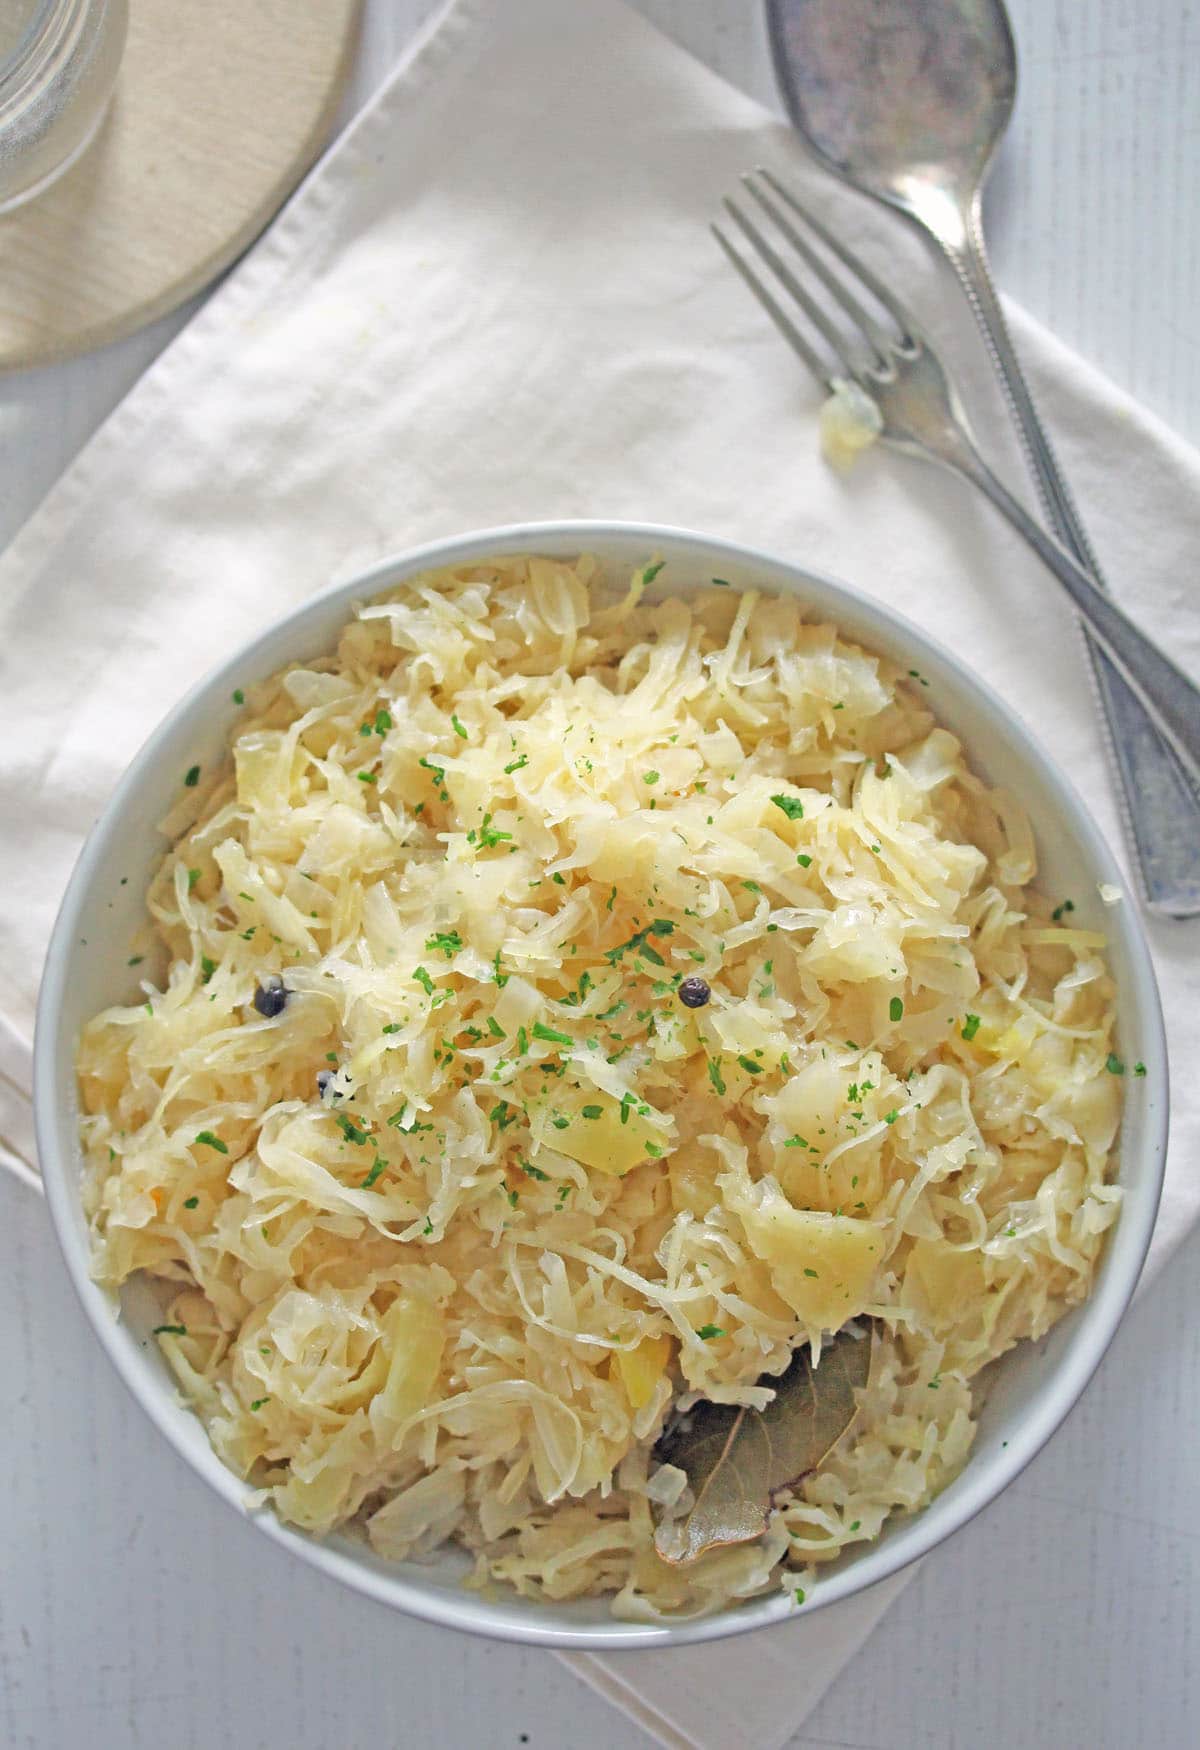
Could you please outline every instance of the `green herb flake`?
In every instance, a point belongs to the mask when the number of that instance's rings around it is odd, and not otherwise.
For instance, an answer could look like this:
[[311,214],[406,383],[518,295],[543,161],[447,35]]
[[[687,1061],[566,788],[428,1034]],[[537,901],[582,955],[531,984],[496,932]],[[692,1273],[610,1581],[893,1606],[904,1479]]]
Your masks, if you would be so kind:
[[249,1407],[251,1412],[256,1412],[262,1408],[266,1403],[270,1401],[270,1395],[268,1395],[257,1399],[252,1402]]
[[544,1042],[569,1046],[573,1043],[571,1036],[551,1028],[540,1022],[534,1022],[532,1029],[532,1036],[536,1039]]
[[810,855],[801,853],[796,856],[796,861],[798,865],[804,868],[808,868],[811,864],[813,859]]
[[478,835],[478,841],[481,848],[490,848],[502,842],[511,841],[513,837],[512,833],[492,828],[490,824],[493,817],[490,813],[485,813]]
[[606,910],[611,913],[617,892],[615,883],[611,888],[610,893],[606,902]]
[[784,1148],[791,1148],[798,1147],[806,1149],[810,1147],[806,1139],[796,1134],[784,1140]]
[[519,1162],[523,1172],[532,1179],[542,1182],[548,1182],[549,1178],[548,1174],[522,1157]]
[[455,929],[448,932],[436,933],[425,941],[425,949],[430,952],[441,952],[447,960],[451,959],[455,953],[462,949],[463,943],[460,935]]
[[814,1269],[810,1267],[804,1267],[803,1274],[808,1278],[815,1279],[819,1279],[819,1273]]
[[643,782],[650,787],[656,784],[660,781],[660,773],[655,770],[649,770],[643,773]]
[[452,714],[451,721],[452,727],[457,736],[465,740],[469,738],[467,729],[461,722],[456,714]]
[[1126,1066],[1123,1060],[1116,1053],[1110,1053],[1107,1058],[1105,1066],[1108,1073],[1119,1076],[1124,1075]]
[[895,1124],[899,1115],[897,1110],[893,1109],[884,1116],[884,1123],[890,1126]]
[[581,1108],[581,1115],[584,1119],[593,1120],[599,1120],[603,1115],[603,1109],[600,1105],[589,1104]]
[[377,1156],[374,1160],[370,1170],[361,1184],[361,1189],[369,1189],[376,1181],[386,1168],[387,1163],[383,1157]]
[[425,966],[419,966],[413,970],[412,976],[425,990],[428,995],[432,996],[434,989],[432,979]]
[[367,1130],[356,1126],[349,1116],[343,1113],[335,1113],[334,1120],[347,1142],[360,1146],[367,1144],[369,1140],[369,1134]]
[[376,713],[373,726],[375,735],[382,737],[393,727],[393,720],[389,712],[381,707]]
[[187,869],[187,889],[189,893],[194,889],[201,877],[201,870],[194,868]]
[[732,587],[728,580],[718,577],[713,577],[711,580],[712,584],[718,587]]
[[193,1196],[184,1200],[183,1207],[189,1210],[195,1209],[199,1205],[199,1200],[198,1196]]
[[529,764],[528,754],[521,754],[519,757],[508,764],[503,769],[505,775],[511,775]]
[[496,1019],[494,1015],[487,1016],[487,1024],[489,1032],[492,1036],[503,1040],[506,1036],[505,1031]]
[[804,814],[803,804],[798,799],[782,794],[776,794],[771,797],[771,801],[790,820],[798,820],[803,818]]
[[893,1023],[898,1022],[902,1019],[904,1012],[904,1004],[901,998],[897,997],[893,997],[890,1001],[889,1006],[889,1018]]
[[186,773],[183,781],[186,787],[192,788],[197,786],[200,778],[201,768],[199,764],[191,766]]
[[707,1323],[697,1329],[696,1334],[701,1340],[706,1342],[723,1337],[727,1334],[723,1328],[711,1323]]
[[726,1092],[726,1085],[723,1079],[718,1063],[710,1057],[707,1061],[707,1068],[710,1081],[716,1093],[722,1097]]
[[209,1130],[205,1129],[198,1133],[194,1139],[195,1144],[209,1147],[224,1155],[228,1155],[228,1146],[222,1139]]
[[757,1063],[751,1058],[745,1055],[739,1055],[737,1059],[738,1064],[750,1074],[755,1075],[762,1073],[763,1066]]
[[377,774],[365,771],[361,771],[356,774],[358,780],[364,784],[369,785],[376,785],[378,782]]
[[665,564],[664,559],[643,567],[642,572],[643,585],[648,585],[655,579],[662,570]]
[[1053,910],[1051,915],[1054,922],[1059,922],[1065,914],[1074,912],[1075,908],[1074,901],[1067,899]]
[[967,1013],[960,1037],[965,1041],[969,1042],[975,1038],[981,1024],[981,1018],[978,1014]]
[[232,697],[234,703],[240,706],[244,704],[245,700],[245,694],[243,689],[239,688],[234,690]]
[[127,965],[132,968],[142,963],[144,959],[144,955],[136,955],[128,958]]
[[1147,1075],[1147,1070],[1145,1064],[1140,1060],[1135,1063],[1133,1070],[1134,1077],[1143,1078]]
[[555,1128],[561,1131],[569,1127],[570,1120],[564,1116],[559,1115],[552,1118],[552,1123]]

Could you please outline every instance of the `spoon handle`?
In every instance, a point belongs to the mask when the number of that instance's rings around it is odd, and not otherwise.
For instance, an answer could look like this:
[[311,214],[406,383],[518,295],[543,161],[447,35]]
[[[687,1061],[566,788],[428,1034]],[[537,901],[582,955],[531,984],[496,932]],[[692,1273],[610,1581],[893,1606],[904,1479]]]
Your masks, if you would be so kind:
[[959,444],[939,450],[939,459],[979,487],[1056,575],[1084,619],[1089,632],[1172,753],[1193,786],[1200,790],[1200,689],[1156,646],[1097,584],[1089,571],[1036,521],[987,465],[964,431],[959,430]]
[[[1170,742],[1158,733],[1137,693],[1091,632],[1086,639],[1108,733],[1109,749],[1119,777],[1125,822],[1150,908],[1178,918],[1200,914],[1200,790]],[[1039,415],[1010,337],[989,267],[982,230],[980,198],[977,193],[963,228],[962,241],[938,238],[963,286],[999,378],[1050,525],[1059,541],[1085,568],[1098,588],[1106,588],[1095,556]]]

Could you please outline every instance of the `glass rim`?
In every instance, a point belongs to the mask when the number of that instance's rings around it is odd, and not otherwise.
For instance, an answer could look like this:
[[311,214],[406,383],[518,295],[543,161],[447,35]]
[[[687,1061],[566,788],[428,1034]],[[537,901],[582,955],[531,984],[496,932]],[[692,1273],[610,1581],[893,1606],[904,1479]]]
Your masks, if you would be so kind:
[[94,4],[101,11],[108,0],[38,0],[31,17],[11,53],[0,62],[0,109],[23,97],[39,84],[49,69],[53,68],[63,43]]

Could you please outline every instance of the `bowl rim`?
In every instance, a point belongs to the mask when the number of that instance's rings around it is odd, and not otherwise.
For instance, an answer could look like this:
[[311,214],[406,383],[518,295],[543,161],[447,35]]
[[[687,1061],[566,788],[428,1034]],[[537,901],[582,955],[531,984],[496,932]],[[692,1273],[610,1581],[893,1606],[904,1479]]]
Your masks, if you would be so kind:
[[[193,1414],[149,1384],[134,1355],[127,1326],[112,1316],[112,1301],[92,1280],[75,1225],[80,1154],[69,1116],[57,1107],[57,1070],[62,1039],[63,1012],[73,953],[97,868],[129,805],[159,761],[160,746],[183,721],[228,697],[229,688],[289,660],[272,655],[275,646],[303,624],[397,586],[422,571],[527,551],[583,551],[617,541],[694,562],[699,549],[743,569],[786,575],[801,591],[810,584],[919,658],[924,667],[947,671],[1061,807],[1096,879],[1129,889],[1113,853],[1074,787],[998,693],[953,653],[891,606],[840,580],[754,546],[688,528],[615,519],[546,519],[502,525],[406,548],[308,596],[238,647],[196,682],[151,731],[121,777],[80,851],[55,920],[39,995],[34,1048],[34,1099],[37,1145],[55,1234],[77,1297],[94,1333],[134,1399],[191,1470],[245,1518],[248,1487],[206,1447],[207,1466],[182,1436]],[[970,1460],[956,1480],[952,1511],[939,1511],[943,1494],[879,1544],[823,1577],[799,1609],[778,1589],[711,1616],[668,1626],[610,1621],[565,1627],[554,1621],[554,1607],[517,1599],[496,1605],[465,1589],[460,1594],[370,1566],[346,1550],[285,1525],[268,1508],[250,1514],[258,1529],[301,1560],[356,1592],[431,1623],[524,1645],[601,1652],[693,1645],[795,1620],[857,1594],[910,1566],[979,1513],[1021,1473],[1070,1412],[1101,1361],[1133,1296],[1157,1217],[1165,1164],[1169,1103],[1165,1030],[1155,974],[1138,907],[1128,901],[1113,908],[1112,933],[1121,936],[1140,1033],[1160,1070],[1161,1095],[1144,1120],[1146,1156],[1138,1197],[1122,1206],[1122,1268],[1109,1267],[1082,1308],[1068,1348],[1006,1444],[973,1473]]]

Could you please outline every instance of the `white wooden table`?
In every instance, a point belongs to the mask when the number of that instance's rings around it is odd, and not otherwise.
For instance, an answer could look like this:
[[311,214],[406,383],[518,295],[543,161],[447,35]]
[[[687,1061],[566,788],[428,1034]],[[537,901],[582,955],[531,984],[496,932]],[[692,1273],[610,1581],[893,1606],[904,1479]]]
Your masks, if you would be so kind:
[[[581,1746],[621,1750],[647,1742],[547,1655],[460,1638],[392,1616],[304,1571],[229,1516],[149,1430],[98,1353],[73,1302],[39,1199],[0,1178],[0,1744],[62,1750],[170,1745],[172,1750],[348,1750]],[[934,1558],[795,1738],[794,1750],[841,1746],[862,1750],[1179,1747],[1200,1742],[1200,1238],[1193,1239],[1131,1316],[1081,1405],[1045,1453],[996,1505]],[[1009,0],[1021,50],[1022,88],[1016,119],[993,181],[990,221],[1000,282],[1191,441],[1200,443],[1200,221],[1200,17],[1179,0]],[[185,319],[186,312],[98,356],[0,382],[0,547],[9,539],[76,450]],[[774,102],[758,6],[753,0],[636,0],[639,9],[738,85]],[[371,91],[431,5],[430,0],[369,0],[363,50],[347,113]]]

